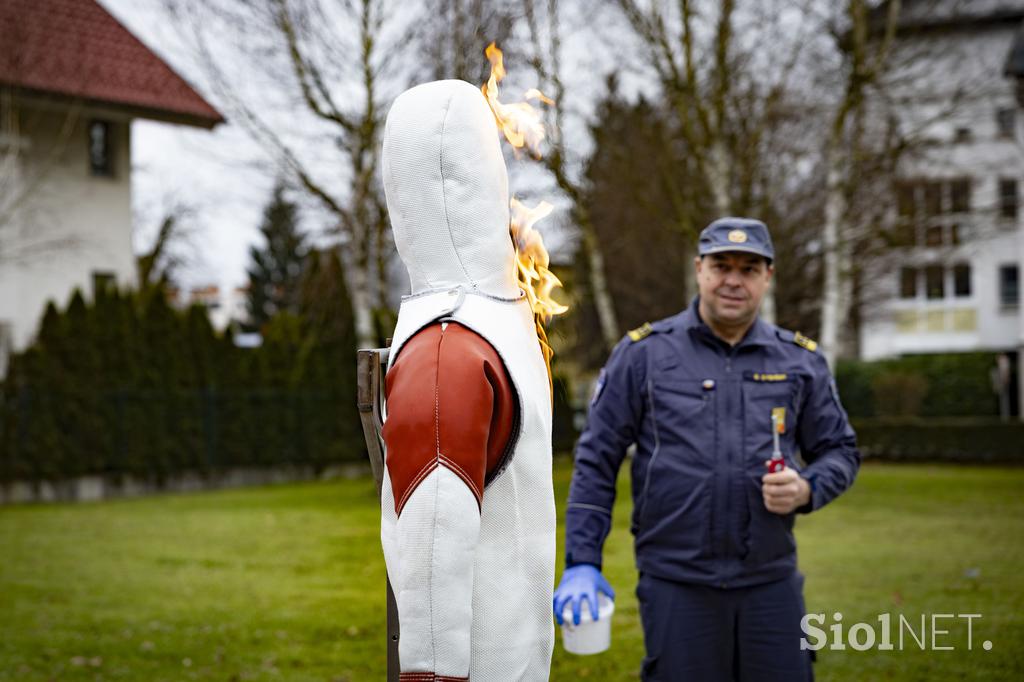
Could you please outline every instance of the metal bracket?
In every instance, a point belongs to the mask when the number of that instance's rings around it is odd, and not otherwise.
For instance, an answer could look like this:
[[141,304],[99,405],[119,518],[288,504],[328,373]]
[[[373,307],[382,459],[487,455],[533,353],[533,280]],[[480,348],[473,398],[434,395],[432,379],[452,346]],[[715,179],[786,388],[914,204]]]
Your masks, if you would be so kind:
[[[386,413],[386,403],[384,393],[384,381],[390,350],[386,348],[378,349],[360,349],[357,354],[357,396],[359,412],[371,467],[380,499],[385,469],[385,445],[382,438],[382,429]],[[400,667],[398,649],[400,635],[397,605],[390,581],[386,578],[387,620],[387,682],[399,682]]]

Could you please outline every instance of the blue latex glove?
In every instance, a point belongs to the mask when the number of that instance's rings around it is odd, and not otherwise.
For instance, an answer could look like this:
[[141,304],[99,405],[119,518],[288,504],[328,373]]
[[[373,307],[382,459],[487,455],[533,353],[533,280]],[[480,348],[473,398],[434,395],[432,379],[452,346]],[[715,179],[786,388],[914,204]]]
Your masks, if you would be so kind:
[[615,592],[596,566],[589,564],[580,564],[568,568],[564,571],[560,584],[554,593],[553,602],[554,615],[559,625],[563,624],[563,613],[566,603],[572,603],[573,623],[579,625],[581,618],[582,604],[585,599],[588,603],[594,621],[598,621],[598,591],[604,594],[614,602]]

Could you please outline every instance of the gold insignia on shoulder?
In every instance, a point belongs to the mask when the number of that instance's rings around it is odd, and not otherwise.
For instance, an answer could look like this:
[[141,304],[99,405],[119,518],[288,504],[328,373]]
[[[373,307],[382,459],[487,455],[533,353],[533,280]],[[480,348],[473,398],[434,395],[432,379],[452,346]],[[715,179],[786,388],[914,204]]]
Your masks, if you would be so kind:
[[640,341],[650,335],[654,331],[650,323],[644,323],[643,325],[628,332],[629,339],[634,342]]
[[816,350],[818,346],[817,342],[803,335],[799,332],[795,332],[793,339],[794,343],[812,352]]
[[735,229],[728,233],[727,237],[730,242],[737,243],[745,243],[748,239],[747,235],[745,231],[739,229]]

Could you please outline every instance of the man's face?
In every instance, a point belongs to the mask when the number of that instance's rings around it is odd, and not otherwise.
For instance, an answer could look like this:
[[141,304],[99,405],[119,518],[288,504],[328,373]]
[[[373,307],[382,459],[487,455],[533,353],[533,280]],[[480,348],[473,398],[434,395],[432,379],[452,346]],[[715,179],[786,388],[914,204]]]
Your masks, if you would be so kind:
[[762,256],[740,252],[724,252],[696,258],[696,269],[700,298],[715,323],[732,326],[746,324],[752,321],[770,284],[773,269]]

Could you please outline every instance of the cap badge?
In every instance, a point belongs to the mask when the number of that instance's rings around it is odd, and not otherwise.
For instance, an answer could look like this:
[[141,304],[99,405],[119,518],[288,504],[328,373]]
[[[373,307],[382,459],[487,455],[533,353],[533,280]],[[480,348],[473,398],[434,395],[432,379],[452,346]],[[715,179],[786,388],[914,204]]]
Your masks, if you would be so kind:
[[736,229],[729,232],[727,237],[730,242],[737,243],[745,243],[748,239],[747,235],[745,231],[738,229]]

